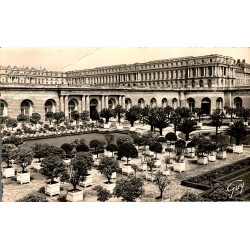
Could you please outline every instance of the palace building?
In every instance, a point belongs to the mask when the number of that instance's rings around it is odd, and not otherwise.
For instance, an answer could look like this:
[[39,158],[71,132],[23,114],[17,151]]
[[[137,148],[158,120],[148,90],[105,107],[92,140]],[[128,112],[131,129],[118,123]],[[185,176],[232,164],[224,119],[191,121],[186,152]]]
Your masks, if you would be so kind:
[[128,110],[133,105],[138,105],[142,107],[146,105],[162,107],[170,106],[174,108],[181,107],[188,107],[192,110],[197,107],[201,107],[205,115],[217,108],[222,109],[226,106],[235,107],[250,107],[250,64],[227,56],[214,54],[205,56],[193,57],[194,56],[152,61],[144,63],[127,64],[64,72],[53,71],[24,67],[0,66],[1,115],[5,116],[14,117],[21,113],[29,115],[37,111],[45,121],[45,113],[49,111],[56,112],[62,110],[69,119],[73,110],[82,111],[86,110],[91,112],[96,108],[99,112],[102,108],[115,107],[118,103]]

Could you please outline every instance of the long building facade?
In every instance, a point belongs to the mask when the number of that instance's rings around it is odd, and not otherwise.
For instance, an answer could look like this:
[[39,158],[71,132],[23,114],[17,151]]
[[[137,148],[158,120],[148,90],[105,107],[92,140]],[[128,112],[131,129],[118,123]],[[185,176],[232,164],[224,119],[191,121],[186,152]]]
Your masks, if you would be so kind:
[[1,116],[17,117],[20,113],[30,115],[35,112],[40,113],[44,121],[46,112],[50,111],[54,112],[63,111],[68,119],[74,109],[80,112],[87,110],[91,112],[96,109],[99,111],[103,108],[114,108],[118,103],[127,109],[134,105],[138,105],[142,107],[146,105],[162,107],[170,106],[174,108],[181,107],[188,107],[192,110],[197,107],[201,107],[204,114],[208,114],[217,108],[222,109],[226,106],[238,108],[243,107],[250,107],[250,64],[227,56],[215,54],[205,56],[176,58],[124,65],[119,65],[64,72],[53,71],[24,67],[0,66]]

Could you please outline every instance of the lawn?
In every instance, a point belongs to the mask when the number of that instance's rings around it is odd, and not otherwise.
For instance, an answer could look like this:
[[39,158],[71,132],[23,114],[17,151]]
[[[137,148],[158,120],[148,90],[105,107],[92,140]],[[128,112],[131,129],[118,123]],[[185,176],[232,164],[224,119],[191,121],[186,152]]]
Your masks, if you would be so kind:
[[[76,139],[84,139],[87,146],[88,145],[90,141],[95,139],[100,140],[102,140],[106,142],[105,138],[105,134],[94,132],[93,133],[78,135],[67,136],[52,138],[41,139],[35,140],[25,141],[22,145],[22,146],[29,147],[36,143],[45,143],[56,146],[60,147],[63,143],[69,143],[73,142]],[[114,141],[115,142],[118,137],[126,136],[126,134],[114,133],[109,133],[115,136]]]

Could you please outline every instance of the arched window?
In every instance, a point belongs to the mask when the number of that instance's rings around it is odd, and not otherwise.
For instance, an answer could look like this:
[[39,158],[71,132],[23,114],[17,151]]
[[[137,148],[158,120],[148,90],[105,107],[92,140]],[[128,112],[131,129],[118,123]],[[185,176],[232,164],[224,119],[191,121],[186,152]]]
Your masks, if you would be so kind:
[[223,100],[220,96],[218,99],[217,97],[216,104],[216,109],[221,109],[222,111],[223,107]]
[[24,100],[23,102],[22,100],[21,107],[21,114],[28,116],[30,116],[32,113],[33,103],[29,100]]
[[132,104],[132,102],[130,98],[127,98],[125,101],[125,109],[128,110],[131,108]]
[[166,98],[163,98],[162,101],[162,107],[164,108],[168,106],[168,102]]
[[189,108],[191,112],[193,112],[195,108],[195,100],[192,98],[188,98],[187,100],[188,104],[188,108]]
[[49,100],[48,99],[45,103],[45,113],[50,112],[55,112],[55,101]]
[[157,106],[157,102],[155,98],[152,98],[150,102],[151,109],[152,108],[153,108]]
[[73,99],[71,99],[68,104],[68,109],[69,119],[71,119],[71,115],[72,111],[73,111],[77,110],[77,106],[78,104],[77,100]]
[[111,98],[110,100],[109,98],[108,104],[108,108],[113,109],[115,108],[116,103],[115,99]]
[[140,108],[144,108],[145,102],[143,98],[140,98],[138,101],[138,105]]
[[7,110],[8,112],[7,108],[8,106],[6,102],[2,100],[0,102],[0,116],[7,116],[8,114],[8,113]]
[[176,109],[178,106],[178,102],[177,98],[173,98],[172,103],[172,108]]
[[211,100],[208,98],[203,98],[201,102],[201,107],[203,114],[209,115],[211,111]]
[[234,100],[234,106],[238,111],[241,107],[242,109],[242,99],[240,97],[236,97]]

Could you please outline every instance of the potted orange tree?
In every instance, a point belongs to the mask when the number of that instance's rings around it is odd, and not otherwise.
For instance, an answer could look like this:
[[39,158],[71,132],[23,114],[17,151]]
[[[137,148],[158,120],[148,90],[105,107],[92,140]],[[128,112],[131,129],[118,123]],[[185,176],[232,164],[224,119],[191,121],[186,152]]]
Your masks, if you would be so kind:
[[15,176],[15,168],[11,165],[10,164],[11,159],[12,161],[13,155],[13,154],[16,148],[15,145],[11,144],[3,144],[2,149],[2,159],[7,165],[3,167],[3,171],[2,173],[3,177],[7,178]]

